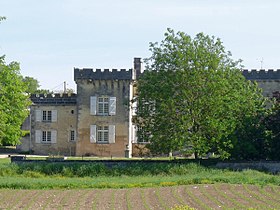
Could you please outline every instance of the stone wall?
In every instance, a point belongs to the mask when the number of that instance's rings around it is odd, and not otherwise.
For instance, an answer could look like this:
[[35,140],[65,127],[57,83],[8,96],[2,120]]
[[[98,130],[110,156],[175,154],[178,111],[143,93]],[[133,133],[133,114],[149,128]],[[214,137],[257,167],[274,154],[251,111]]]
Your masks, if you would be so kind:
[[[77,124],[78,128],[78,139],[76,147],[76,154],[79,156],[86,155],[111,157],[109,156],[118,157],[125,157],[125,151],[130,144],[129,137],[129,124],[130,120],[129,109],[130,94],[131,90],[130,85],[132,78],[132,70],[124,71],[125,70],[119,71],[113,70],[112,72],[106,71],[102,73],[98,70],[95,71],[87,69],[75,69],[75,81],[77,85],[77,98],[78,120]],[[116,115],[105,115],[91,114],[91,97],[102,97],[116,97]],[[91,142],[91,125],[111,125],[115,126],[115,143],[105,143]]]
[[[75,105],[42,105],[39,104],[31,106],[31,118],[32,122],[31,131],[31,147],[34,154],[47,155],[64,155],[71,156],[75,155],[76,145],[76,141],[70,141],[70,130],[74,130],[76,133],[77,127],[77,110]],[[42,142],[40,143],[36,142],[36,131],[44,131],[42,130],[51,131],[55,130],[57,133],[56,139],[56,143],[48,143]],[[48,111],[57,110],[57,122],[44,122],[36,120],[36,111],[40,110]]]

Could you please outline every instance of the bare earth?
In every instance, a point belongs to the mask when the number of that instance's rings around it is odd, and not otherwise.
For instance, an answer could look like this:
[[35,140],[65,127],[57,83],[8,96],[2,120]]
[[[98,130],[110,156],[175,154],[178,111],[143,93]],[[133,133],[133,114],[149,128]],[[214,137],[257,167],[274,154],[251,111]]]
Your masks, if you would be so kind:
[[0,189],[1,200],[0,205],[0,209],[72,209],[86,209],[107,210],[105,209],[136,210],[149,209],[153,210],[170,209],[176,205],[187,205],[196,209],[246,209],[250,208],[259,209],[280,209],[280,187],[272,186],[259,187],[261,186],[244,185],[215,184],[216,185],[194,185],[167,187],[149,188],[113,189],[59,190],[22,190]]

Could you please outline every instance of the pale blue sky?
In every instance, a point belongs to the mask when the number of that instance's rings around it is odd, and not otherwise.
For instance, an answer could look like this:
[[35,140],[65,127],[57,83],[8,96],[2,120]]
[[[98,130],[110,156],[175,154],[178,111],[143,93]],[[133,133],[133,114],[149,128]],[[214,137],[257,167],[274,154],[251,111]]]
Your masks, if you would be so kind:
[[99,0],[0,0],[0,16],[6,16],[7,20],[0,24],[0,55],[5,54],[7,62],[18,61],[21,65],[21,73],[25,76],[31,76],[39,80],[42,88],[52,89],[66,81],[72,89],[76,86],[73,80],[73,67],[110,68],[131,68],[133,64],[133,57],[146,57],[150,56],[149,47],[149,42],[161,41],[167,28],[171,28],[177,31],[183,31],[192,36],[201,32],[221,38],[227,50],[231,51],[235,59],[242,59],[246,68],[261,68],[261,61],[263,57],[263,69],[280,68],[280,1],[276,0]]

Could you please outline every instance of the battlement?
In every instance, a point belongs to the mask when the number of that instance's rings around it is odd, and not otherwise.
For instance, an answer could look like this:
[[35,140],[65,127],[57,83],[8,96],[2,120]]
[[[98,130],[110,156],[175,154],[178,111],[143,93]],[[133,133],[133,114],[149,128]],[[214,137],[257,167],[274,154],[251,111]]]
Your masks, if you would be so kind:
[[65,93],[61,94],[31,94],[30,98],[31,100],[34,104],[43,105],[67,105],[65,104],[71,105],[75,105],[76,103],[76,94],[74,93],[70,94]]
[[278,69],[275,71],[272,69],[268,69],[267,71],[263,69],[262,69],[258,71],[255,69],[250,70],[244,69],[242,72],[242,73],[246,79],[251,80],[279,80],[280,82],[280,69]]
[[116,69],[112,69],[111,71],[108,69],[104,69],[103,71],[100,69],[96,69],[95,71],[92,69],[82,68],[84,69],[74,68],[74,81],[76,81],[80,79],[102,80],[132,80],[132,69],[127,70],[125,69],[118,70]]

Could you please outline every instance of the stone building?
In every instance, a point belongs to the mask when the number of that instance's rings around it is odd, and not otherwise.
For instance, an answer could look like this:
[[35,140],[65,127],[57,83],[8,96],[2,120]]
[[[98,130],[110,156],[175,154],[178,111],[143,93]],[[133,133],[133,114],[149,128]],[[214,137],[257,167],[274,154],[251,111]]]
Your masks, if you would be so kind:
[[130,102],[133,96],[134,85],[137,75],[141,74],[141,58],[134,58],[134,68],[127,70],[123,69],[119,70],[115,69],[111,70],[107,69],[103,70],[99,69],[74,69],[74,79],[77,85],[77,94],[34,95],[31,96],[32,104],[30,110],[29,120],[31,125],[29,138],[24,138],[21,145],[17,147],[23,151],[28,151],[35,154],[50,155],[103,156],[110,157],[132,157],[132,144],[136,142],[135,133],[135,126],[132,125],[132,116],[133,112],[130,108]]
[[[129,103],[135,94],[135,89],[134,85],[138,77],[141,73],[141,58],[134,58],[134,68],[127,70],[123,69],[119,70],[84,69],[74,68],[74,77],[77,87],[77,94],[34,95],[30,96],[33,103],[30,109],[31,114],[27,120],[31,122],[30,132],[30,136],[22,140],[22,144],[19,149],[37,154],[48,155],[62,155],[118,157],[128,157],[139,155],[142,151],[144,143],[137,142],[136,133],[136,128],[131,121],[135,111]],[[273,92],[280,91],[280,70],[275,71],[271,70],[266,71],[262,70],[258,71],[254,70],[250,71],[244,69],[243,74],[248,80],[256,81],[263,90],[264,96],[272,96]]]

